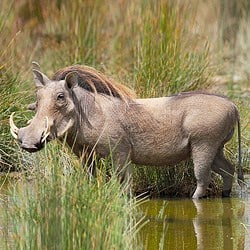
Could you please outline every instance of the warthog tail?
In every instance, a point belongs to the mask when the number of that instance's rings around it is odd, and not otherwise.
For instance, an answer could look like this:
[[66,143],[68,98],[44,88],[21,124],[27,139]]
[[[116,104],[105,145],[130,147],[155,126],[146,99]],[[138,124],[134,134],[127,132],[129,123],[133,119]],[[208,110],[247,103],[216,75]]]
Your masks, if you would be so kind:
[[241,135],[240,120],[239,115],[237,120],[238,130],[238,182],[240,186],[243,186],[244,184],[244,178],[242,166],[242,162],[241,149]]

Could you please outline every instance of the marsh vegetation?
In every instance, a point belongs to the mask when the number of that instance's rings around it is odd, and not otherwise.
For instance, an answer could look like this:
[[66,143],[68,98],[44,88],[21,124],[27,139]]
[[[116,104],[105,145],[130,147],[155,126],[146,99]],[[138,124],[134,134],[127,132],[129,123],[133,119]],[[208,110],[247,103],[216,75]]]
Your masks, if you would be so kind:
[[[1,190],[7,186],[11,194],[11,201],[6,202],[6,192],[2,192],[1,201],[8,208],[5,214],[9,222],[5,225],[6,247],[50,249],[59,243],[58,248],[115,249],[131,249],[132,244],[139,245],[135,236],[138,229],[134,210],[139,200],[132,199],[128,200],[123,194],[126,186],[121,186],[114,175],[108,179],[106,175],[106,169],[115,168],[109,158],[98,161],[99,168],[96,180],[89,178],[79,162],[65,145],[54,142],[35,155],[24,153],[12,139],[9,132],[8,118],[12,112],[16,111],[16,122],[22,127],[34,114],[27,110],[27,104],[34,100],[33,78],[31,72],[31,61],[38,60],[46,74],[51,75],[58,69],[72,64],[82,64],[94,67],[134,90],[138,97],[155,97],[173,94],[183,91],[202,89],[227,95],[239,106],[241,116],[243,168],[249,172],[249,139],[250,134],[249,119],[249,83],[250,77],[249,36],[250,2],[246,0],[232,1],[232,5],[226,5],[226,0],[204,2],[196,0],[188,1],[161,0],[156,3],[150,0],[118,1],[84,0],[65,1],[31,0],[13,1],[1,0],[0,6],[0,168],[3,172],[0,185]],[[141,166],[133,171],[134,184],[133,189],[136,194],[146,193],[155,196],[190,197],[196,185],[191,162],[187,162],[162,170]],[[233,162],[237,163],[237,141],[236,137],[226,146],[226,154]],[[210,190],[211,195],[218,195],[221,187],[220,178],[214,175]],[[12,178],[12,171],[18,171],[17,178]],[[9,180],[11,185],[5,185]]]

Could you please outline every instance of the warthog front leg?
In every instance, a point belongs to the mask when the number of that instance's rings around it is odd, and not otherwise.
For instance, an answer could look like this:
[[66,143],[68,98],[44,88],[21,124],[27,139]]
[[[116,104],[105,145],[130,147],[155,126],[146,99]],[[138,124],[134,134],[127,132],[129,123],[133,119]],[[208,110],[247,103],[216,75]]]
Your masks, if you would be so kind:
[[130,194],[131,196],[132,188],[132,176],[130,160],[130,153],[126,152],[115,152],[113,155],[113,159],[117,174],[119,179],[121,183],[125,184],[125,191],[129,197]]
[[129,182],[131,178],[130,164],[129,161],[129,154],[125,153],[115,153],[114,156],[114,164],[116,168],[117,174],[121,182]]

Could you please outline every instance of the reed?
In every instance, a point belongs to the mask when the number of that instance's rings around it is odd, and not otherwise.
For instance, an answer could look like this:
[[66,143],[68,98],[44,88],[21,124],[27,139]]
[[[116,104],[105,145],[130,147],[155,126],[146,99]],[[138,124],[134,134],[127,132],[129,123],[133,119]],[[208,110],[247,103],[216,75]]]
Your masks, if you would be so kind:
[[[188,5],[181,4],[182,8],[170,1],[165,1],[158,5],[145,7],[145,17],[142,15],[142,23],[137,54],[137,61],[134,72],[135,78],[135,88],[142,97],[147,97],[164,96],[183,91],[190,91],[196,89],[203,89],[208,87],[208,78],[211,73],[208,66],[208,45],[205,41],[200,52],[195,50],[196,44],[190,45],[190,37],[186,35],[188,31],[192,29],[192,20],[195,10],[190,9]],[[189,10],[192,14],[189,16]]]
[[[10,206],[5,209],[8,222],[8,239],[5,248],[28,249],[132,249],[134,244],[137,244],[135,236],[136,227],[134,210],[137,202],[133,199],[128,200],[124,193],[127,185],[121,186],[114,174],[108,181],[103,171],[98,171],[96,179],[89,178],[86,169],[82,167],[76,159],[66,150],[53,145],[37,156],[33,161],[35,170],[30,170],[29,177],[29,181],[24,177],[14,186],[10,188],[11,191],[9,195],[12,199]],[[100,165],[104,169],[106,164],[111,164],[104,161]]]

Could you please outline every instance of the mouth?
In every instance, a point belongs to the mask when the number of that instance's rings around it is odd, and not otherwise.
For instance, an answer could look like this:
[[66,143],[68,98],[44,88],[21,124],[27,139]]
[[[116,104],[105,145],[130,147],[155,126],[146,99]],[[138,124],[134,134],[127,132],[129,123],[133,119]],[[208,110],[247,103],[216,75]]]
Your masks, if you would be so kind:
[[31,145],[24,143],[21,144],[21,148],[30,153],[32,153],[42,150],[45,146],[46,144],[50,142],[53,138],[49,135],[50,136],[46,136],[45,140],[43,136],[40,141],[40,142],[33,145]]
[[29,146],[25,144],[23,144],[22,143],[21,148],[30,153],[34,153],[41,150],[44,146],[44,144],[38,144],[33,146]]

